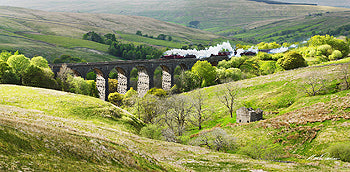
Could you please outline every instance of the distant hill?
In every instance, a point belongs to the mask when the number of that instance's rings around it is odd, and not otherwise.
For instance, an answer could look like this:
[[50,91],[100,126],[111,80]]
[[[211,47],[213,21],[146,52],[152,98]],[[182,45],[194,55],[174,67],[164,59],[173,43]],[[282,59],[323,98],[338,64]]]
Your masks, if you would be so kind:
[[[318,34],[322,35],[327,34],[337,36],[350,36],[350,11],[345,12],[336,12],[318,13],[301,16],[288,19],[284,19],[275,21],[266,21],[250,23],[250,24],[233,27],[229,30],[222,31],[218,34],[222,35],[236,39],[244,40],[250,42],[258,43],[263,41],[268,42],[272,42],[276,41],[280,43],[287,42],[304,41],[313,36]],[[243,26],[245,29],[241,30]]]
[[[117,58],[107,54],[108,45],[99,44],[91,41],[82,40],[83,34],[93,31],[103,35],[109,33],[116,34],[118,39],[126,43],[147,44],[154,46],[167,47],[175,47],[179,48],[185,44],[200,42],[204,42],[209,43],[216,39],[220,39],[220,37],[209,32],[187,27],[172,23],[165,22],[150,18],[138,16],[131,16],[108,14],[69,13],[55,12],[50,12],[12,7],[0,7],[0,50],[19,50],[30,57],[37,55],[43,56],[51,60],[63,54],[68,54],[80,57],[88,61],[109,61]],[[173,40],[169,41],[158,40],[135,35],[138,30],[145,34],[151,35],[156,37],[160,34],[164,34],[172,36]]]
[[[6,1],[2,4],[22,6],[23,7],[50,11],[100,13],[107,13],[127,15],[145,16],[164,21],[177,23],[198,28],[216,33],[242,24],[248,24],[252,22],[263,21],[267,20],[272,21],[316,13],[343,11],[350,9],[320,6],[312,6],[283,4],[269,4],[262,2],[257,2],[245,0],[217,0],[213,1],[209,0],[180,0],[176,1],[170,0],[155,0],[151,1],[133,0],[120,0],[116,1],[104,0],[99,1],[63,0],[57,2],[38,0],[25,1],[21,0],[14,2]],[[190,24],[195,21],[199,21],[199,24],[192,25]],[[316,4],[311,1],[305,1],[304,3]],[[339,2],[349,2],[342,0]],[[286,1],[290,3],[295,1]]]

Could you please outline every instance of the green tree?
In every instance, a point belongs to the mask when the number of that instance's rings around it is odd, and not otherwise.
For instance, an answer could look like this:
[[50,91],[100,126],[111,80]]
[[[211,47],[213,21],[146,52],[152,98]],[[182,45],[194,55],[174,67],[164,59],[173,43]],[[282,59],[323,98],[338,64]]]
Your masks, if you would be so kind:
[[277,64],[284,68],[286,70],[294,69],[297,68],[302,67],[306,67],[307,65],[306,61],[305,60],[302,55],[297,52],[293,51],[289,52],[284,56],[285,57],[279,59],[277,62]]
[[14,73],[12,68],[5,62],[0,62],[0,83],[3,84],[20,84],[20,80],[18,76]]
[[0,54],[0,60],[5,61],[3,62],[7,62],[8,58],[13,55],[9,52],[7,51],[2,51]]
[[74,77],[70,76],[69,75],[68,80],[70,87],[70,92],[78,94],[89,95],[90,95],[90,89],[89,85],[83,78],[79,77]]
[[94,97],[98,98],[99,96],[98,90],[96,86],[96,82],[93,80],[86,80],[86,82],[88,85],[88,91],[89,89],[88,95]]
[[139,29],[136,33],[136,35],[142,36],[142,31],[139,31]]
[[192,68],[191,71],[192,72],[199,77],[201,85],[201,87],[203,87],[210,86],[215,84],[216,75],[217,75],[215,67],[214,67],[207,61],[197,61]]
[[31,64],[36,66],[38,67],[45,68],[49,68],[48,61],[44,58],[41,56],[35,56],[37,57],[33,57],[30,61]]
[[54,75],[50,68],[41,68],[37,66],[33,65],[28,66],[23,74],[22,79],[22,84],[27,86],[40,87],[45,88],[56,89],[57,87],[57,83],[55,79],[54,80]]
[[109,90],[109,93],[112,93],[117,92],[118,86],[118,80],[117,79],[113,79],[109,78],[108,80],[108,84],[109,88],[108,86]]
[[83,35],[83,39],[86,40],[88,40],[104,44],[105,42],[103,38],[98,34],[93,31],[92,31],[90,32],[89,32]]
[[9,57],[7,62],[9,66],[13,68],[16,74],[21,78],[26,69],[30,64],[30,62],[29,58],[28,58],[23,55],[13,55]]

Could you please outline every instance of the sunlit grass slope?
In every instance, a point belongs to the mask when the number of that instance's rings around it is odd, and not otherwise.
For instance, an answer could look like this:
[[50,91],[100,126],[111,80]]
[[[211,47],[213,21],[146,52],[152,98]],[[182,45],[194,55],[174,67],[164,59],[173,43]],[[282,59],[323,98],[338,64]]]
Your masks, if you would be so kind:
[[158,171],[237,171],[263,170],[267,171],[306,170],[316,171],[320,169],[329,170],[327,166],[316,167],[308,164],[288,164],[268,161],[254,160],[249,157],[233,154],[214,152],[203,148],[147,139],[135,135],[139,128],[139,123],[130,115],[104,101],[94,98],[51,90],[9,85],[0,85],[0,170],[43,171]]
[[[205,108],[210,109],[216,109],[212,113],[210,121],[204,126],[205,130],[214,127],[220,126],[236,138],[240,148],[234,151],[238,152],[249,144],[263,140],[269,145],[278,145],[283,147],[286,155],[282,160],[289,160],[299,162],[303,164],[314,164],[314,168],[318,168],[322,166],[331,166],[335,167],[340,162],[332,161],[314,161],[307,158],[313,156],[330,156],[327,152],[329,147],[338,143],[350,143],[350,130],[349,126],[350,122],[350,90],[340,90],[344,81],[341,81],[342,69],[346,64],[329,64],[325,66],[310,67],[287,71],[271,75],[264,76],[206,88],[200,90],[207,99],[205,104]],[[264,120],[247,124],[236,124],[236,116],[231,118],[226,108],[218,99],[221,95],[221,90],[225,89],[225,85],[232,87],[237,87],[241,90],[236,103],[236,109],[243,106],[248,107],[259,108],[264,111]],[[301,85],[312,75],[327,79],[325,90],[322,94],[311,97],[306,95]],[[187,133],[188,136],[196,136],[199,131],[195,128]],[[349,171],[349,163],[345,163],[340,165]],[[186,94],[190,96],[198,91],[197,90]]]

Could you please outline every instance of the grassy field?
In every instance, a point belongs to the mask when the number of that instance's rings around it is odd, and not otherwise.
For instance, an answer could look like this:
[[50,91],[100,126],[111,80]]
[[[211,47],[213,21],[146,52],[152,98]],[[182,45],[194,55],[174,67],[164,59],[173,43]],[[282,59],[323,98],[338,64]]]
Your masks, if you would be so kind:
[[[216,109],[212,114],[211,120],[206,123],[204,128],[208,130],[219,125],[234,136],[241,147],[234,152],[239,152],[251,143],[261,140],[265,140],[270,145],[278,145],[283,146],[286,155],[282,160],[287,161],[306,162],[311,163],[307,159],[314,155],[318,157],[324,154],[326,155],[329,147],[337,143],[350,143],[350,138],[348,134],[350,131],[348,126],[350,119],[350,115],[349,111],[350,103],[350,90],[343,91],[340,89],[342,81],[340,80],[342,68],[350,63],[344,64],[336,64],[346,62],[350,59],[341,60],[343,61],[316,67],[310,67],[289,71],[279,73],[226,84],[232,87],[237,87],[241,90],[236,103],[236,110],[242,106],[264,109],[264,119],[266,120],[247,124],[236,124],[236,118],[230,118],[229,114],[226,108],[219,100],[220,90],[225,89],[224,85],[220,85],[201,89],[202,94],[206,95],[206,109]],[[312,75],[321,76],[328,81],[326,83],[326,88],[321,95],[310,97],[305,94],[301,84]],[[195,136],[199,133],[198,129],[194,128],[185,135],[189,136]],[[334,164],[336,162],[328,161],[318,161],[318,165]],[[198,91],[194,91],[186,94],[192,96]]]
[[[328,147],[337,143],[348,143],[350,139],[349,132],[349,124],[350,90],[335,89],[343,66],[348,64],[332,64],[325,66],[316,66],[299,69],[228,83],[232,86],[237,86],[241,89],[236,108],[243,106],[264,109],[264,120],[247,124],[235,124],[235,118],[230,118],[228,112],[220,102],[217,95],[224,85],[219,85],[201,89],[206,98],[205,107],[212,109],[211,120],[204,124],[204,131],[216,127],[220,127],[233,136],[238,148],[229,153],[217,152],[200,147],[190,146],[143,138],[137,135],[141,125],[133,115],[96,98],[57,91],[44,89],[9,85],[0,85],[0,147],[0,170],[47,170],[51,171],[59,169],[72,170],[81,170],[92,169],[104,171],[240,171],[262,170],[267,171],[349,171],[350,164],[337,160],[314,160],[309,158],[313,156],[319,157],[327,154]],[[241,150],[251,143],[258,142],[263,139],[268,145],[282,146],[285,156],[278,160],[294,162],[287,163],[264,160],[255,160],[241,154]],[[305,95],[300,89],[300,85],[310,74],[316,72],[321,73],[328,80],[327,85],[328,90],[319,95],[311,97]],[[184,138],[195,138],[199,132],[196,128],[192,128],[185,134]],[[198,90],[184,94],[191,97]]]
[[[232,171],[247,171],[257,169],[272,170],[303,169],[318,169],[308,165],[293,165],[281,163],[255,160],[239,155],[215,152],[203,148],[147,139],[135,135],[139,127],[137,119],[106,102],[90,97],[50,90],[9,85],[0,85],[0,93],[1,97],[0,104],[0,144],[2,148],[0,152],[0,169],[5,171],[12,170],[41,170],[45,171],[68,170],[81,171],[93,169],[97,171],[185,171],[193,170],[198,171],[206,170],[215,171],[227,170]],[[320,167],[326,169],[330,167]]]

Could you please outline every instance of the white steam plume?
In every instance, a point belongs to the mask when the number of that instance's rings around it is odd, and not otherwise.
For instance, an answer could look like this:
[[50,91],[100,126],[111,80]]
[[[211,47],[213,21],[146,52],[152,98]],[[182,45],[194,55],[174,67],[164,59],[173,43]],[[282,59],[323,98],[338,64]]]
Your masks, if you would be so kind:
[[219,52],[223,50],[226,50],[230,52],[230,59],[234,54],[234,49],[229,42],[229,41],[225,42],[221,43],[223,44],[217,44],[216,46],[212,46],[203,50],[189,49],[191,50],[175,49],[169,50],[164,53],[164,54],[169,55],[179,55],[183,56],[190,55],[194,55],[198,58],[202,58],[209,57],[213,54],[214,55],[218,55]]

